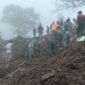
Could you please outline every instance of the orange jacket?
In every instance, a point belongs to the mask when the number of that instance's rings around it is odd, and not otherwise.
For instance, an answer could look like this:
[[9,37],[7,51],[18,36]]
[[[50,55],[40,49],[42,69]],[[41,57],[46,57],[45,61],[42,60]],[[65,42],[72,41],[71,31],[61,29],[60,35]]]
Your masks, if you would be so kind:
[[59,28],[59,24],[58,24],[54,22],[53,22],[51,26],[51,31],[54,32]]

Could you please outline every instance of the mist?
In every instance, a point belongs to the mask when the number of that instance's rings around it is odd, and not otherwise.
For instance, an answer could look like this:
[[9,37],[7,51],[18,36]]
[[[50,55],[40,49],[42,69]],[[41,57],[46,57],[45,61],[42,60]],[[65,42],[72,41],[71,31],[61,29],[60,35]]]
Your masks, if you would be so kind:
[[0,0],[0,85],[85,85],[85,0]]
[[[4,1],[0,1],[0,19],[2,17],[2,13],[5,6],[12,4],[14,5],[18,5],[24,8],[28,8],[33,7],[34,8],[36,12],[40,13],[40,18],[41,18],[40,22],[44,25],[44,27],[49,24],[51,23],[51,19],[53,19],[49,16],[52,16],[51,10],[53,10],[53,3],[52,5],[53,1],[54,0],[45,0],[47,1],[39,0],[21,0],[23,1],[19,0],[2,0]],[[13,35],[11,34],[14,34],[10,31],[12,31],[11,27],[6,24],[4,24],[6,26],[3,26],[3,24],[0,26],[0,30],[2,33],[3,38],[8,39],[12,38]]]
[[[31,7],[35,9],[36,12],[40,14],[40,21],[42,24],[45,30],[47,25],[49,26],[50,25],[52,21],[57,21],[58,17],[58,14],[56,13],[51,12],[55,9],[55,5],[54,4],[55,0],[2,0],[4,1],[0,1],[0,18],[1,18],[3,14],[3,10],[5,6],[12,4],[14,5],[18,5],[22,7],[23,8],[31,8]],[[0,30],[2,34],[2,37],[5,39],[9,39],[15,36],[13,33],[14,28],[12,26],[5,24],[4,25],[1,21],[0,24]],[[81,10],[85,10],[84,8],[79,8],[81,9],[78,8],[76,11],[71,9],[67,11],[68,10],[64,11],[63,15],[66,20],[67,17],[71,17],[71,18],[75,17],[76,19],[77,13],[78,10],[83,9]],[[31,32],[27,35],[32,36],[32,32]]]

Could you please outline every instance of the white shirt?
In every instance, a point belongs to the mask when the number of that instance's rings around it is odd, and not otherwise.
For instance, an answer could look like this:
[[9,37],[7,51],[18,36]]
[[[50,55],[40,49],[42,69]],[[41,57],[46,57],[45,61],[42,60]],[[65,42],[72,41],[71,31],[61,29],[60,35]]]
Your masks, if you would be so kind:
[[12,51],[11,48],[12,50],[12,43],[8,43],[5,47],[6,48],[6,52],[9,53],[13,52]]

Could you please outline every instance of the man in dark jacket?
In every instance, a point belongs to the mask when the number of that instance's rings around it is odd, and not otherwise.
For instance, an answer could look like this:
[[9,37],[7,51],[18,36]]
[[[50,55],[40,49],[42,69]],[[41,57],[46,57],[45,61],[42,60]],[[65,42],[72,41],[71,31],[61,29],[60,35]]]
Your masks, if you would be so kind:
[[47,30],[46,31],[48,36],[50,29],[48,25],[47,28]]
[[83,35],[84,34],[85,24],[85,15],[82,14],[82,11],[80,11],[78,12],[77,21],[78,26],[77,29],[77,35],[78,37]]
[[38,28],[39,37],[42,37],[43,33],[43,29],[44,30],[42,25],[40,24]]
[[71,31],[72,29],[72,24],[69,18],[68,18],[65,23],[64,26],[64,44],[65,46],[69,44],[70,42],[70,37],[72,33]]
[[36,35],[36,29],[34,27],[33,32],[33,36],[35,39]]

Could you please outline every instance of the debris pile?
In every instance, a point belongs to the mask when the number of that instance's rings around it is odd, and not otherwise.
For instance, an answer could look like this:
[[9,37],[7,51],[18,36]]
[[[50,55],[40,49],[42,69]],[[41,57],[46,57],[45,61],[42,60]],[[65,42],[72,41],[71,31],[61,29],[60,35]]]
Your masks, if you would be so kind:
[[42,59],[37,58],[39,59],[39,62],[35,63],[36,64],[31,64],[27,62],[25,63],[23,63],[18,66],[18,70],[15,71],[10,74],[14,73],[12,77],[11,75],[11,79],[9,75],[9,77],[5,79],[3,77],[2,82],[0,79],[0,85],[85,85],[85,42],[74,42],[76,43],[71,43],[69,46],[64,49],[63,49],[56,53],[56,56],[50,59],[49,59],[47,63],[42,64]]

